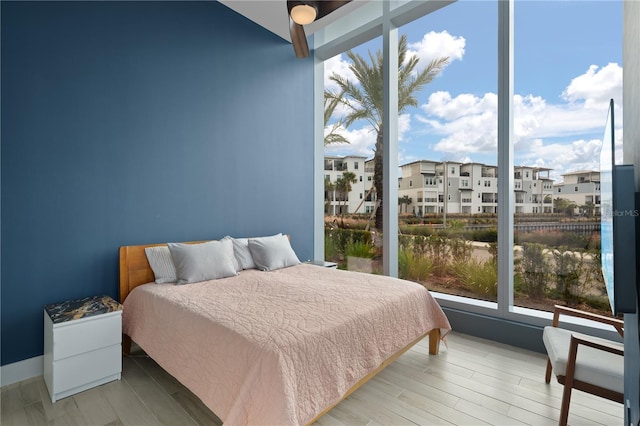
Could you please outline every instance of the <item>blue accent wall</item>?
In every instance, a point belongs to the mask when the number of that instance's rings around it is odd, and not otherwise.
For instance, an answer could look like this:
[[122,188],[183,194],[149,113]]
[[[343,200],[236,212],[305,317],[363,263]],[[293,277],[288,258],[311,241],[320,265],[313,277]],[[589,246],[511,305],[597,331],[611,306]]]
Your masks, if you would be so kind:
[[1,2],[2,93],[1,104],[1,313],[2,365],[43,354],[43,304],[104,293],[118,298],[118,248],[124,245],[220,238],[225,235],[252,236],[283,232],[291,235],[293,246],[301,260],[313,257],[313,61],[296,59],[290,44],[217,2]]

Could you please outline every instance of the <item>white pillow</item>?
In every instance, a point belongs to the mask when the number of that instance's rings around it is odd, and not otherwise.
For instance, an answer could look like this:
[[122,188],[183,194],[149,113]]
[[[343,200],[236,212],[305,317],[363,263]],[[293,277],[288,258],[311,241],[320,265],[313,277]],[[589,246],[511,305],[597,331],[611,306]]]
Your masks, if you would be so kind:
[[249,239],[248,246],[254,261],[257,268],[264,271],[270,271],[299,264],[300,262],[292,248],[288,237],[281,234],[270,237],[265,237],[257,239]]
[[[235,254],[235,246],[234,249],[234,256],[232,256],[232,261],[234,265],[236,272],[241,272],[243,269],[242,265]],[[232,243],[233,246],[233,238],[229,236],[225,236],[222,240],[230,240]]]
[[169,243],[168,245],[176,270],[177,280],[177,284],[182,284],[199,282],[238,275],[232,261],[233,255],[233,245],[231,241],[226,240],[195,244]]
[[155,277],[155,282],[159,284],[164,283],[175,283],[177,280],[176,271],[168,246],[157,246],[155,247],[145,247],[145,253]]
[[[246,269],[254,269],[257,267],[253,259],[252,254],[249,249],[248,242],[250,238],[237,238],[227,237],[232,240],[233,244],[234,251],[234,255],[239,269],[235,269],[238,271]],[[263,238],[271,238],[269,237],[253,237],[252,240],[259,240]],[[278,235],[283,235],[279,233]]]

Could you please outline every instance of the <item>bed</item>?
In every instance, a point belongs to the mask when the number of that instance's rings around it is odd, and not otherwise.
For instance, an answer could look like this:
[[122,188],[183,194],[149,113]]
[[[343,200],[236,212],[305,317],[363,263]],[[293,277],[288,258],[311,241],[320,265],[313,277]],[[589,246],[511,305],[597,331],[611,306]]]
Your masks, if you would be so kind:
[[312,423],[418,342],[428,336],[430,354],[437,354],[440,342],[450,329],[449,321],[437,303],[425,288],[415,283],[388,277],[345,271],[308,264],[301,264],[266,272],[255,269],[244,270],[235,276],[186,285],[156,284],[144,249],[162,244],[120,247],[120,300],[123,304],[123,349],[128,353],[132,339],[162,367],[198,396],[226,424],[307,424]]

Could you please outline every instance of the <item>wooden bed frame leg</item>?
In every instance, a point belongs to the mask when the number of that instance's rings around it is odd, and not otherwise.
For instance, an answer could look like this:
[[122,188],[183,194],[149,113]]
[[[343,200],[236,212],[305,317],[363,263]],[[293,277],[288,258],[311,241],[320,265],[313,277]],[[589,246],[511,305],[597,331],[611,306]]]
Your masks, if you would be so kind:
[[440,330],[439,328],[436,328],[429,333],[429,353],[432,355],[437,355],[439,352],[439,347],[441,339],[441,335]]
[[125,334],[122,334],[122,351],[124,355],[128,355],[130,354],[132,341],[131,337]]

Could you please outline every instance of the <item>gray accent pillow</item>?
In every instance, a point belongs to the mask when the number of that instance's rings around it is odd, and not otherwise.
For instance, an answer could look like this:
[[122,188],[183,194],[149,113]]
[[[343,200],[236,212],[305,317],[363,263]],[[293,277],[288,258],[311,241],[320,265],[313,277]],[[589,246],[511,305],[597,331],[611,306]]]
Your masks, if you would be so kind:
[[[237,258],[235,254],[235,248],[234,250],[234,256],[232,256],[232,261],[234,265],[236,272],[240,272],[243,270],[242,266]],[[225,236],[222,240],[222,241],[226,240],[230,240],[232,243],[233,245],[233,238],[229,236]]]
[[234,254],[237,261],[242,269],[255,269],[256,267],[251,254],[249,250],[248,243],[248,238],[233,238],[232,240],[233,242]]
[[280,234],[274,236],[248,240],[248,246],[254,261],[257,268],[264,271],[270,271],[299,264],[300,262],[292,248],[289,240],[287,236]]
[[231,241],[226,240],[195,244],[169,243],[168,245],[176,270],[177,280],[177,284],[183,284],[199,282],[233,276],[237,275],[232,259],[233,255],[233,245]]
[[167,246],[158,246],[156,247],[145,247],[145,254],[155,277],[155,282],[159,284],[164,283],[175,283],[177,280],[176,271],[171,254]]
[[[257,267],[254,261],[252,254],[249,249],[248,242],[250,238],[234,238],[230,237],[233,243],[234,255],[240,269],[237,269],[237,271],[248,269],[254,269]],[[263,238],[271,238],[269,237],[253,237],[252,240],[259,240]],[[280,232],[279,234],[276,235],[282,235]]]

